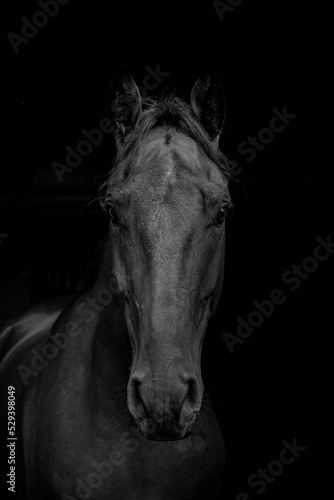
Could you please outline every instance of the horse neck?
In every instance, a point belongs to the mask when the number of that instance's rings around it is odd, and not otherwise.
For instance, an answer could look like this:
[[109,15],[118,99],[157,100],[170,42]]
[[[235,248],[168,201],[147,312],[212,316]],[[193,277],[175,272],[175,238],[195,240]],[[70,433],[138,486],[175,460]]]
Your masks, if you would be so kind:
[[56,327],[58,331],[66,331],[71,326],[76,325],[76,333],[70,335],[71,341],[68,347],[57,360],[58,372],[62,378],[67,377],[73,386],[77,386],[84,399],[89,402],[96,398],[100,401],[114,399],[120,392],[118,388],[127,383],[128,373],[128,367],[131,363],[132,355],[131,346],[125,322],[123,302],[119,294],[115,293],[112,275],[109,270],[108,262],[103,262],[98,278],[95,282],[64,314]]
[[96,310],[96,316],[90,333],[91,339],[90,345],[87,346],[91,353],[91,358],[89,362],[95,384],[103,400],[113,400],[118,397],[120,393],[126,391],[126,386],[132,359],[132,350],[124,316],[124,306],[122,298],[116,289],[114,277],[110,267],[109,256],[106,251],[105,258],[100,269],[99,277],[87,295],[87,300],[92,299]]

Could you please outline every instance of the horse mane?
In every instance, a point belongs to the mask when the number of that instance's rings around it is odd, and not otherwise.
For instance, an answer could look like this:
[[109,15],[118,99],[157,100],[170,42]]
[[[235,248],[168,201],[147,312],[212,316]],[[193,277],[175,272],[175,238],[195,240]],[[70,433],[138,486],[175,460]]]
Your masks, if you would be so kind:
[[146,98],[142,101],[142,114],[139,122],[134,129],[126,137],[124,141],[118,148],[114,162],[105,182],[100,187],[99,194],[104,193],[109,183],[112,173],[116,170],[117,166],[127,160],[130,162],[139,145],[153,129],[162,126],[170,126],[175,128],[194,140],[203,150],[207,155],[218,167],[227,179],[232,178],[232,162],[217,148],[216,148],[199,122],[189,105],[181,99],[171,94],[155,98],[150,97]]

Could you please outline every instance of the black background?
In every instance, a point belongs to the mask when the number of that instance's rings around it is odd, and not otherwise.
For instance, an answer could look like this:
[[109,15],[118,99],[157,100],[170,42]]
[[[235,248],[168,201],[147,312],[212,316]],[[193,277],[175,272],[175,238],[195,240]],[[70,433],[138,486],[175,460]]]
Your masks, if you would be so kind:
[[[3,159],[0,176],[0,322],[6,321],[40,299],[79,290],[96,245],[105,236],[106,224],[95,201],[97,186],[111,165],[114,152],[112,139],[108,137],[71,173],[65,173],[60,184],[51,166],[53,161],[65,162],[66,145],[74,147],[83,137],[82,130],[95,128],[106,114],[107,85],[119,64],[127,64],[138,84],[142,83],[149,66],[169,73],[153,92],[175,89],[181,97],[187,98],[194,82],[202,71],[213,68],[222,76],[226,95],[227,115],[221,146],[228,157],[241,163],[242,172],[231,186],[234,208],[227,222],[225,285],[217,312],[210,323],[205,344],[203,370],[214,395],[227,449],[225,481],[225,499],[234,500],[241,491],[248,492],[251,499],[302,498],[312,490],[313,498],[323,498],[320,491],[326,477],[323,471],[327,462],[324,444],[328,438],[325,424],[328,417],[325,355],[330,343],[332,297],[329,277],[333,256],[323,263],[293,293],[281,280],[282,273],[313,255],[317,237],[327,238],[330,233],[330,164],[319,159],[320,144],[315,140],[324,125],[313,113],[320,107],[321,92],[313,87],[320,60],[315,56],[317,33],[323,13],[300,2],[245,0],[221,21],[211,2],[187,2],[123,3],[70,1],[16,54],[7,38],[7,32],[21,33],[23,15],[30,20],[39,8],[36,1],[14,1],[8,6],[3,35],[5,49],[2,63],[5,70]],[[268,299],[274,288],[282,288],[287,298],[262,325],[231,354],[222,338],[225,331],[236,334],[237,316],[245,319],[254,308],[252,301]],[[290,442],[294,439],[307,448],[260,496],[246,484],[248,476],[278,457],[284,439]],[[238,144],[268,126],[274,109],[282,110],[284,106],[297,117],[248,163],[238,151]]]

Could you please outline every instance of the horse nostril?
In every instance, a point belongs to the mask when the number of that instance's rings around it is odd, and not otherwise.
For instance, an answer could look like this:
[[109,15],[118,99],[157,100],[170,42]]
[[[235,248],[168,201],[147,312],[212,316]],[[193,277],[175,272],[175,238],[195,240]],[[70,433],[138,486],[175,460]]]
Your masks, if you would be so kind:
[[200,387],[198,383],[196,378],[193,376],[188,376],[186,381],[185,379],[185,383],[187,386],[187,392],[185,398],[185,402],[186,402],[192,407],[198,408],[199,405],[201,400],[201,394]]
[[132,377],[132,378],[129,385],[130,393],[131,398],[133,403],[136,404],[140,402],[141,402],[140,392],[139,391],[139,387],[141,383],[138,379]]
[[190,402],[194,402],[196,400],[197,392],[196,383],[194,379],[190,379],[187,383],[188,387],[187,397]]
[[142,383],[141,381],[141,377],[137,376],[131,376],[128,386],[128,406],[131,413],[135,416],[142,417],[146,417],[146,409],[142,398],[140,392],[140,387]]

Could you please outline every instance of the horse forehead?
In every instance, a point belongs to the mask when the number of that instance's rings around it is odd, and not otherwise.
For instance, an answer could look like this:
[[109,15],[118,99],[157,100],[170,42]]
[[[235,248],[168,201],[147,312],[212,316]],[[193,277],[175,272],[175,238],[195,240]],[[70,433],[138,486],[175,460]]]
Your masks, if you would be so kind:
[[158,195],[159,189],[163,192],[169,189],[169,193],[175,187],[180,192],[186,190],[188,194],[193,196],[195,192],[202,187],[211,185],[214,190],[219,189],[223,189],[227,187],[227,183],[216,164],[212,161],[195,141],[181,132],[175,131],[170,132],[165,130],[160,130],[151,133],[147,140],[139,148],[134,167],[132,171],[135,183],[141,192],[140,185],[146,190],[152,188]]
[[181,164],[188,167],[190,173],[194,175],[199,175],[206,172],[205,168],[207,165],[204,156],[201,156],[198,146],[194,140],[181,133],[172,133],[164,131],[154,134],[140,147],[136,163],[136,170],[138,173],[144,171],[156,175],[157,172],[163,176],[165,174],[167,175],[172,173],[173,169]]
[[186,203],[188,208],[197,203],[197,199],[200,194],[199,188],[202,183],[201,179],[198,178],[200,174],[191,165],[180,167],[180,158],[177,152],[172,149],[158,149],[154,148],[149,152],[139,170],[136,177],[132,192],[133,198],[141,205],[146,208],[145,212],[150,212],[168,207],[168,211],[173,208],[177,211]]
[[188,214],[192,218],[203,206],[203,192],[214,192],[218,194],[227,188],[227,182],[219,168],[193,139],[179,131],[172,129],[159,129],[151,132],[145,140],[138,147],[131,171],[131,197],[136,210],[135,219],[149,216],[156,211],[167,216],[172,215],[175,220],[176,214],[182,213],[184,224]]

